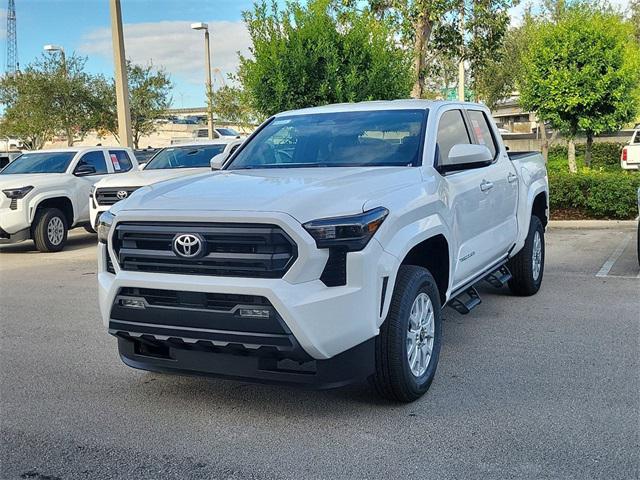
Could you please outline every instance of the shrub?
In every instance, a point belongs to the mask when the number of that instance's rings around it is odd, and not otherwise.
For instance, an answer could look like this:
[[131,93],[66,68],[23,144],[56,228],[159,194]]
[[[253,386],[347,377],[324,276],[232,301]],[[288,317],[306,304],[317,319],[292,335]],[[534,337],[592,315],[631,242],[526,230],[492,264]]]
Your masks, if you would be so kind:
[[554,171],[549,173],[550,193],[550,205],[552,210],[563,210],[568,209],[578,211],[581,215],[596,218],[627,219],[635,218],[638,214],[637,203],[637,192],[640,187],[640,175],[636,173],[620,171],[614,172],[602,172],[583,170],[575,174]]
[[[592,147],[592,161],[591,168],[595,170],[620,170],[620,156],[622,148],[627,143],[606,142],[601,143],[594,143]],[[568,171],[567,154],[567,149],[566,145],[554,145],[549,148],[548,167],[550,171]],[[579,167],[584,166],[585,144],[576,144],[576,160]]]

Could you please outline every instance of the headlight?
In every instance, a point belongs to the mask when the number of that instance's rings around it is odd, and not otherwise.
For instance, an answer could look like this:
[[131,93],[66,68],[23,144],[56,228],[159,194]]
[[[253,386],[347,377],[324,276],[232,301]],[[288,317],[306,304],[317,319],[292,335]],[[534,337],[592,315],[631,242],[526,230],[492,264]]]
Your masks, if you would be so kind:
[[10,199],[21,199],[29,193],[34,187],[32,186],[27,186],[19,188],[2,190],[5,195]]
[[360,214],[349,216],[315,220],[302,225],[315,240],[318,248],[342,247],[347,251],[358,251],[363,249],[368,243],[385,219],[389,212],[386,208],[379,207]]
[[97,228],[98,240],[102,243],[107,243],[110,230],[116,216],[109,211],[106,211],[100,216]]

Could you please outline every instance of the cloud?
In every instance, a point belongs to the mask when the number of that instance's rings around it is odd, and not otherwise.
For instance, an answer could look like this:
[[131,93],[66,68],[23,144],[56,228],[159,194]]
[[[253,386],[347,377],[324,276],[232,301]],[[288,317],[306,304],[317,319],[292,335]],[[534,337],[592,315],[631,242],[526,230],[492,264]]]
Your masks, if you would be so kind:
[[[126,56],[135,63],[144,64],[151,62],[155,65],[164,67],[170,75],[180,78],[189,83],[198,84],[204,83],[204,32],[191,30],[189,22],[177,21],[164,21],[153,23],[124,24],[124,31]],[[227,74],[234,74],[238,65],[238,50],[247,56],[251,40],[243,22],[219,21],[208,22],[211,36],[212,64],[213,68],[219,68],[226,80]],[[109,60],[113,59],[111,32],[110,28],[101,28],[92,31],[83,36],[79,51],[83,54],[91,56],[100,56]]]

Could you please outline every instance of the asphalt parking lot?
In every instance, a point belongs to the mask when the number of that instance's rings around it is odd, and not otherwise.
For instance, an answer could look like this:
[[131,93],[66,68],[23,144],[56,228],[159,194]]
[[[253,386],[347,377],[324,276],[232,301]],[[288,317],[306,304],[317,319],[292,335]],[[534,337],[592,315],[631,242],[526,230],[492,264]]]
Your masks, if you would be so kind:
[[483,285],[483,304],[466,317],[445,309],[444,344],[438,372],[429,393],[411,405],[396,405],[377,399],[366,384],[321,392],[140,372],[124,366],[117,356],[116,341],[105,332],[98,316],[94,236],[74,232],[66,252],[43,255],[32,250],[32,242],[0,248],[0,346],[1,478],[41,480],[123,478],[150,479],[262,479],[395,478],[481,479],[628,479],[640,477],[640,277],[635,248],[635,227],[625,226],[612,229],[550,229],[547,236],[547,262],[542,289],[536,297],[518,298]]

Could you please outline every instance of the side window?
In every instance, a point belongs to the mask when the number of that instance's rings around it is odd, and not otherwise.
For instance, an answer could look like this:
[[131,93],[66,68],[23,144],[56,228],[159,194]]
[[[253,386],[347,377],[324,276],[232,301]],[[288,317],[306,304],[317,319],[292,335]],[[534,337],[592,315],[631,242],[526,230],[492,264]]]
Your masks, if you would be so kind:
[[131,170],[132,166],[132,163],[127,152],[123,150],[109,150],[109,156],[110,160],[113,166],[114,173],[122,173]]
[[635,135],[633,143],[638,144],[640,144],[640,130],[639,130],[635,132]]
[[229,155],[230,156],[237,150],[240,145],[241,144],[237,144],[237,145],[232,146],[230,150]]
[[470,138],[460,110],[451,110],[445,112],[441,117],[439,122],[437,135],[436,152],[438,163],[440,165],[446,165],[450,164],[448,157],[450,151],[453,146],[457,144],[471,144]]
[[86,153],[82,156],[75,169],[83,165],[93,166],[95,169],[94,175],[107,174],[108,172],[103,152],[101,151],[94,151]]
[[484,112],[476,110],[467,110],[471,123],[471,127],[473,130],[478,143],[478,144],[485,145],[490,151],[494,160],[497,152],[497,146],[493,135]]

